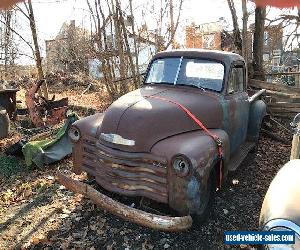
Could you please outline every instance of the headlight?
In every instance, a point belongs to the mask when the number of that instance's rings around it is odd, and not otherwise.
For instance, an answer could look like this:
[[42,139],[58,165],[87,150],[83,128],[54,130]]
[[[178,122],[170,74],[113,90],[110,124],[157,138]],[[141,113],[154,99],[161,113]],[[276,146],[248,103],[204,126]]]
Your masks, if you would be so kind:
[[177,156],[173,159],[172,164],[174,169],[177,175],[181,176],[182,177],[188,175],[188,174],[190,170],[190,166],[191,166],[190,162],[186,157],[182,156]]
[[68,134],[69,138],[74,142],[78,142],[80,138],[80,133],[79,129],[74,126],[73,126],[69,129]]

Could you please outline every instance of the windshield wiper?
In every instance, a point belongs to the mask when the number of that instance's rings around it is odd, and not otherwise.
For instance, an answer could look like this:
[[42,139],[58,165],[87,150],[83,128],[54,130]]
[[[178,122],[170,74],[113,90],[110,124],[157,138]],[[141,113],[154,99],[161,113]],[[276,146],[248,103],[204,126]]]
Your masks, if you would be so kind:
[[206,91],[205,88],[204,88],[200,86],[185,84],[178,84],[178,83],[175,85],[182,86],[186,86],[195,88],[200,89],[203,91]]

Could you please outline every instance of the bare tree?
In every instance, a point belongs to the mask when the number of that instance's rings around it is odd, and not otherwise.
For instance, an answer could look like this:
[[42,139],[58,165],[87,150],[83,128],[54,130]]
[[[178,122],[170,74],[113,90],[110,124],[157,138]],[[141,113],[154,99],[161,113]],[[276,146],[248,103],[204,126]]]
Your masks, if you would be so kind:
[[233,0],[227,0],[228,5],[231,13],[233,25],[233,31],[234,43],[238,53],[241,54],[242,54],[243,49],[242,48],[242,39],[241,34],[238,23],[236,11],[235,7],[234,2]]
[[8,75],[8,68],[9,64],[13,61],[11,61],[13,58],[12,52],[13,53],[12,43],[12,39],[13,39],[11,30],[12,24],[12,10],[4,10],[6,11],[1,11],[0,16],[2,26],[0,30],[2,34],[0,34],[0,60],[4,61],[4,78],[7,79]]
[[107,10],[105,13],[103,3],[98,0],[93,1],[87,0],[87,2],[95,28],[95,34],[92,35],[92,40],[91,55],[99,59],[101,66],[100,70],[103,75],[103,81],[110,96],[114,99],[123,94],[129,91],[129,87],[126,81],[116,81],[120,79],[125,79],[128,75],[128,66],[129,64],[128,57],[133,55],[128,53],[129,49],[127,46],[127,29],[124,30],[124,25],[123,12],[118,1],[116,0],[107,0],[105,6]]
[[283,29],[288,28],[289,28],[289,32],[286,30],[287,31],[285,37],[283,45],[283,49],[288,50],[292,47],[295,42],[296,42],[299,48],[300,43],[300,39],[299,41],[300,35],[299,31],[300,21],[300,12],[299,8],[297,9],[282,9],[281,15],[280,13],[277,17],[278,18],[270,19],[266,16],[266,25],[264,26],[268,27],[274,24],[276,25],[280,25]]
[[11,10],[7,10],[6,12],[5,10],[5,20],[6,24],[5,26],[4,43],[4,62],[5,78],[7,78],[8,70],[9,56],[9,52],[11,48],[12,41],[11,40],[11,28],[10,30],[11,24],[12,12]]
[[[161,0],[161,5],[158,11],[147,12],[149,6],[157,9],[153,2],[143,6],[143,11],[148,13],[146,18],[159,19],[159,22],[155,25],[154,29],[149,30],[145,19],[136,20],[132,0],[125,1],[113,0],[107,0],[103,1],[97,0],[86,0],[89,9],[91,13],[91,25],[93,28],[91,54],[100,61],[101,72],[103,75],[103,81],[110,95],[115,98],[125,93],[134,88],[138,88],[140,84],[140,70],[139,53],[146,45],[155,47],[154,51],[158,51],[163,50],[170,46],[175,47],[175,37],[179,22],[183,0],[178,1],[174,4],[172,0],[165,1]],[[121,80],[129,78],[128,80]]]
[[80,27],[76,26],[75,20],[71,20],[69,24],[65,22],[56,36],[55,39],[50,40],[46,40],[46,48],[47,54],[46,61],[47,71],[50,72],[64,71],[70,73],[82,74],[86,75],[88,71],[87,65],[91,45],[91,37],[90,32]]
[[[148,3],[148,0],[144,6],[143,4],[142,16],[144,17],[143,22],[141,26],[143,27],[143,32],[146,32],[149,40],[153,36],[155,37],[156,51],[161,51],[166,49],[170,47],[176,47],[176,43],[175,39],[179,24],[181,16],[182,8],[184,0],[175,1],[171,0],[163,1],[165,0],[156,1],[154,2],[150,0]],[[147,23],[148,18],[151,18],[156,25],[154,28],[150,29]]]
[[243,20],[242,38],[242,54],[247,64],[249,54],[248,56],[248,36],[247,32],[248,34],[247,28],[248,30],[248,18],[249,14],[247,10],[247,0],[242,0],[242,4]]
[[[39,46],[35,19],[34,14],[33,8],[31,0],[28,0],[28,3],[24,2],[25,11],[17,5],[17,9],[28,19],[32,35],[33,44],[36,67],[38,72],[38,76],[39,80],[44,78],[44,74],[42,64],[42,60],[40,52],[40,48]],[[48,92],[47,83],[45,82],[41,87],[43,94],[45,99],[48,99]]]
[[[29,19],[30,23],[30,27],[31,29],[33,42],[35,51],[35,55],[36,65],[38,72],[38,78],[43,80],[44,76],[42,65],[42,62],[39,45],[38,42],[36,26],[35,18],[31,0],[28,0],[28,6],[25,2],[24,4],[28,12]],[[47,84],[46,82],[41,86],[43,93],[43,94],[46,100],[48,100],[48,91]]]
[[[0,28],[1,32],[0,37],[0,59],[3,63],[4,67],[3,68],[4,73],[3,75],[7,80],[14,76],[15,70],[16,69],[15,60],[21,56],[24,56],[34,60],[34,50],[32,46],[31,42],[27,41],[25,37],[21,33],[18,29],[17,24],[17,16],[16,9],[6,10],[0,11]],[[19,49],[24,47],[19,45],[23,43],[28,46],[32,53],[28,53]]]
[[[169,6],[170,16],[170,33],[175,35],[174,26],[174,9],[173,0],[170,0]],[[171,47],[174,48],[175,46],[175,42],[174,35],[171,40]]]
[[264,37],[265,22],[266,12],[266,8],[264,7],[256,7],[255,12],[255,28],[253,42],[253,63],[252,61],[254,73],[254,78],[264,80],[263,58]]
[[139,67],[138,49],[137,46],[137,38],[135,28],[135,20],[133,12],[132,0],[129,0],[130,14],[131,22],[132,36],[133,34],[134,50],[135,62],[137,77],[138,77],[137,82],[140,83],[140,79],[139,74],[140,76]]

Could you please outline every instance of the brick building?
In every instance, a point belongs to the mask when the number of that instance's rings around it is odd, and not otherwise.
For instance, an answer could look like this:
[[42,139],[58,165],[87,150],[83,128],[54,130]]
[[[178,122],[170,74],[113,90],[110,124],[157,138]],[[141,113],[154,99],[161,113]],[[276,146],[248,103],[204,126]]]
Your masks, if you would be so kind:
[[216,22],[212,23],[207,23],[199,25],[195,25],[195,23],[193,23],[189,26],[186,27],[186,47],[189,48],[195,48],[216,49],[221,49],[221,34],[222,28],[219,22]]
[[[263,59],[266,65],[273,66],[278,66],[281,64],[283,52],[283,30],[282,25],[271,25],[267,27],[265,27],[264,36],[264,42]],[[252,38],[251,43],[247,43],[249,44],[253,44],[254,24],[250,24],[251,40]],[[251,52],[250,55],[252,55],[252,47],[250,47]]]
[[221,22],[217,20],[217,22],[206,23],[198,25],[196,25],[193,22],[191,25],[186,27],[185,48],[199,48],[217,50],[221,50],[232,51],[234,50],[233,43],[233,38],[230,33],[225,31]]
[[[185,28],[186,33],[185,46],[187,48],[199,48],[221,50],[231,51],[235,51],[233,36],[230,32],[225,31],[223,27],[222,22],[218,21],[219,22],[206,23],[199,25],[193,23]],[[265,28],[264,37],[264,52],[263,56],[265,64],[269,66],[276,66],[280,65],[283,51],[283,45],[282,41],[283,35],[283,29],[281,25],[272,25]],[[248,33],[247,31],[248,56],[248,60],[251,61],[252,59],[252,49],[254,29],[254,24],[251,24]]]

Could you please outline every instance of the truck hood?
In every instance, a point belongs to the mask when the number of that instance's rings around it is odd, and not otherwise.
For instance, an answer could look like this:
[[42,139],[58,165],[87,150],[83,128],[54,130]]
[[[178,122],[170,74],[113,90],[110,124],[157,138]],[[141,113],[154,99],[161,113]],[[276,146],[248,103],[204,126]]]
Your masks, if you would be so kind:
[[[156,86],[150,85],[129,93],[123,96],[116,101],[106,110],[102,123],[97,132],[97,136],[101,138],[101,143],[111,147],[126,151],[135,152],[149,152],[154,144],[161,140],[174,135],[199,129],[199,128],[191,118],[175,104],[161,100],[152,98],[153,96],[160,97],[178,102],[187,108],[208,128],[220,128],[222,124],[223,113],[220,101],[220,96],[211,92],[179,86]],[[125,145],[117,142],[111,143],[111,138],[116,135],[123,140],[127,141],[131,145]]]

